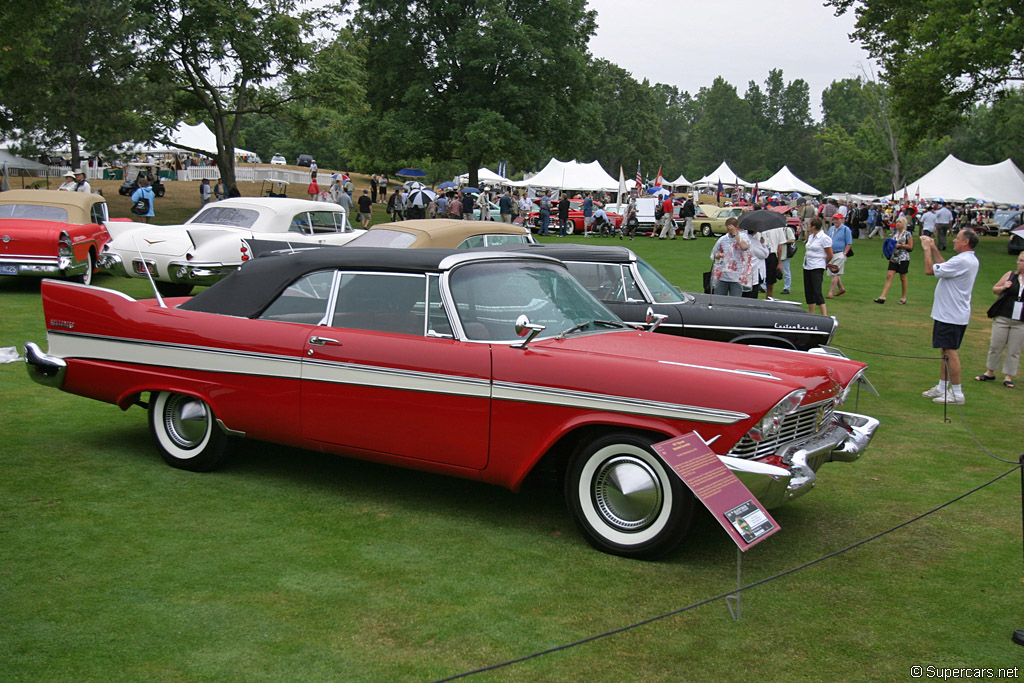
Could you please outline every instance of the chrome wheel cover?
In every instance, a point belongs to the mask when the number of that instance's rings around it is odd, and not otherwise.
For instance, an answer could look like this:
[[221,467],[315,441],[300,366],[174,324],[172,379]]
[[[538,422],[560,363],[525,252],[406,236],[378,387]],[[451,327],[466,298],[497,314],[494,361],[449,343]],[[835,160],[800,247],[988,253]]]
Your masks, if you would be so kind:
[[203,401],[185,395],[174,395],[167,400],[163,411],[162,420],[166,434],[176,445],[183,449],[190,450],[202,445],[206,438],[210,429],[211,419],[208,407]]
[[635,532],[645,529],[659,517],[664,501],[664,494],[657,474],[649,464],[643,460],[632,456],[620,455],[608,459],[599,466],[592,479],[592,495],[595,506],[606,523],[618,530],[625,532]]

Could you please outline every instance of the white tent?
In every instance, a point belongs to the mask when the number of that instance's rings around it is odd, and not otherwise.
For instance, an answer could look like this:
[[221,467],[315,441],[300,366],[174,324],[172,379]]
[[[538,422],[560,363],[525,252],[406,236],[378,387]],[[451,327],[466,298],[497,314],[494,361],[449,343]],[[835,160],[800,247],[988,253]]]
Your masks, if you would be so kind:
[[707,186],[716,187],[719,182],[725,187],[731,187],[737,185],[744,187],[752,187],[754,183],[750,183],[738,177],[736,173],[728,166],[727,162],[723,161],[718,168],[714,171],[693,183],[694,186]]
[[686,179],[683,174],[680,174],[678,178],[673,181],[665,183],[673,188],[683,186],[692,186],[693,184]]
[[0,149],[0,165],[9,170],[44,171],[48,168],[46,165],[17,156],[5,149]]
[[906,193],[909,197],[919,196],[923,199],[942,199],[948,201],[984,200],[1000,204],[1024,204],[1024,174],[1009,158],[997,164],[985,166],[968,164],[951,155],[926,174],[897,192],[896,196],[900,198]]
[[[484,166],[478,170],[478,180],[480,183],[495,184],[507,184],[509,181]],[[470,174],[466,173],[459,176],[455,179],[458,184],[463,185],[468,184]]]
[[787,166],[783,166],[780,170],[768,179],[759,183],[759,190],[769,190],[777,192],[798,192],[805,195],[820,195],[821,191],[806,183],[794,175]]
[[584,164],[575,160],[564,162],[552,158],[546,166],[534,176],[525,180],[511,184],[520,187],[538,187],[563,190],[604,191],[616,191],[619,185],[618,181],[608,174],[597,161]]
[[[131,151],[135,153],[166,154],[182,152],[182,145],[203,151],[211,157],[215,155],[217,148],[215,135],[202,121],[194,126],[180,122],[175,129],[169,136],[170,144],[156,143],[149,143],[136,146]],[[235,157],[255,156],[255,153],[241,148],[235,147]]]

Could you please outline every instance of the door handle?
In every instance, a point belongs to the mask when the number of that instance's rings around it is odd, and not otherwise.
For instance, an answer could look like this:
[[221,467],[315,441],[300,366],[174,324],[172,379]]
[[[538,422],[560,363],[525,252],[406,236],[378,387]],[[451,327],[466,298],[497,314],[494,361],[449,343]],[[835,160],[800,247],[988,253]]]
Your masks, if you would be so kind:
[[317,336],[314,336],[309,339],[309,343],[313,345],[323,346],[329,344],[340,345],[339,341],[335,339]]

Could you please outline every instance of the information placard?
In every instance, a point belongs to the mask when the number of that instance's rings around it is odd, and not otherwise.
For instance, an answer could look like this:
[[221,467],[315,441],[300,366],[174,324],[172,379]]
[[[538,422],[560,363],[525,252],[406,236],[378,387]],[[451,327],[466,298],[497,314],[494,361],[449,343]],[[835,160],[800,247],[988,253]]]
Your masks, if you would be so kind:
[[739,547],[743,551],[762,541],[781,529],[778,524],[736,476],[707,445],[696,431],[652,445],[655,450],[707,508]]

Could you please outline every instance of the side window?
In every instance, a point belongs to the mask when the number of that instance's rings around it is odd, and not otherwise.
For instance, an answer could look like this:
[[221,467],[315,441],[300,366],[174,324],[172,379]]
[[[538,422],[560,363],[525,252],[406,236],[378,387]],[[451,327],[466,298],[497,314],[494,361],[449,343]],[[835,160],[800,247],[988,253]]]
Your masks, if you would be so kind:
[[426,288],[425,275],[378,273],[344,273],[339,278],[335,307],[330,323],[332,327],[423,336],[425,332]]
[[458,245],[457,249],[469,249],[478,247],[482,247],[486,245],[484,236],[479,235],[468,238]]
[[321,271],[306,275],[288,287],[278,297],[259,317],[260,319],[316,325],[322,323],[326,317],[334,271]]
[[90,222],[99,225],[105,225],[107,219],[106,204],[103,202],[98,202],[93,204],[90,211]]
[[[566,263],[570,273],[589,291],[597,298],[603,301],[624,302],[627,295],[623,279],[623,268],[618,264],[584,263]],[[637,289],[630,276],[629,283],[632,289]]]
[[485,236],[486,246],[498,246],[508,244],[523,244],[527,243],[527,235],[515,235],[496,234]]
[[305,212],[294,215],[289,228],[289,232],[294,232],[305,235],[310,235],[312,232],[310,218],[310,213]]
[[428,275],[428,296],[427,300],[428,322],[427,332],[428,336],[455,337],[450,322],[442,302],[439,285],[439,277],[435,275]]
[[315,211],[307,214],[313,234],[328,233],[336,233],[343,230],[344,222],[343,214],[329,211]]

